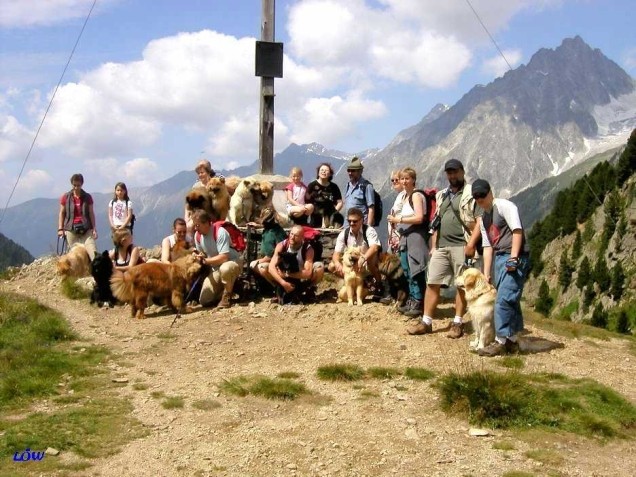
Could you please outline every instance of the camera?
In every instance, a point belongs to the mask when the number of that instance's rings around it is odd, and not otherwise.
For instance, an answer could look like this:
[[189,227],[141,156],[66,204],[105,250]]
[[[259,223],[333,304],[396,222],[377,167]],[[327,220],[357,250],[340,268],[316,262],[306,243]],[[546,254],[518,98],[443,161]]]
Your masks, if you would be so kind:
[[437,214],[430,223],[429,232],[432,233],[439,229],[439,228],[441,224],[441,217]]

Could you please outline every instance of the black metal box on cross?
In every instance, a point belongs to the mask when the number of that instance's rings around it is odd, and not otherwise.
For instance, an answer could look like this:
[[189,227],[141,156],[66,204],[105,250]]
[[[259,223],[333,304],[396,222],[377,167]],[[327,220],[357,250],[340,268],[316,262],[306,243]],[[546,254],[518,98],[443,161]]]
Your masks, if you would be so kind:
[[283,78],[283,43],[281,42],[256,41],[255,68],[255,76],[264,77],[279,78]]

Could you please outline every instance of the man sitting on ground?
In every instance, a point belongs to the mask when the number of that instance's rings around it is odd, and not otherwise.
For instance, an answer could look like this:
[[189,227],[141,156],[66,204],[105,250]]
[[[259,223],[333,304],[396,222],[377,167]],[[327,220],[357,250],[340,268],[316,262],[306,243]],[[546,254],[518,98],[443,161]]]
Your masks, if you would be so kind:
[[276,245],[284,240],[288,235],[276,220],[276,212],[274,208],[270,207],[266,207],[261,213],[259,220],[252,225],[264,227],[261,237],[261,243],[259,252],[260,258],[253,260],[250,264],[250,269],[256,274],[265,278],[265,275],[269,276],[268,271],[268,267],[275,250]]
[[309,242],[304,241],[304,231],[302,225],[296,225],[291,228],[288,238],[276,245],[273,256],[266,271],[260,274],[273,285],[280,287],[282,297],[284,302],[286,296],[294,295],[297,299],[304,290],[306,298],[312,299],[315,294],[315,287],[322,279],[324,275],[324,264],[320,261],[314,263],[314,250]]
[[383,297],[390,293],[389,287],[386,285],[382,291],[382,280],[381,275],[378,269],[378,260],[381,249],[381,244],[376,231],[373,227],[363,223],[363,214],[361,210],[355,207],[348,210],[347,215],[349,226],[342,230],[338,235],[331,263],[329,265],[328,270],[340,278],[344,278],[342,259],[346,248],[354,246],[359,247],[362,252],[359,261],[359,267],[372,275],[375,280],[377,291],[382,292]]
[[229,308],[234,285],[241,272],[242,266],[242,260],[238,252],[231,247],[231,239],[229,233],[222,227],[218,227],[215,239],[212,218],[205,210],[198,209],[192,214],[195,247],[202,264],[210,266],[210,273],[203,283],[199,299],[199,303],[203,306],[209,306],[218,301],[217,308]]

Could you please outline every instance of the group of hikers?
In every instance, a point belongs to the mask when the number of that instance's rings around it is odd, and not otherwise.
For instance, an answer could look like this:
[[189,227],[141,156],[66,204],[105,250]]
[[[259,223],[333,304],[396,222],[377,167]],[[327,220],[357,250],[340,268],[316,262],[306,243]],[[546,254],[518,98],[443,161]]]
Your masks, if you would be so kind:
[[[479,352],[485,356],[504,354],[515,348],[517,337],[524,327],[520,301],[528,269],[529,250],[522,223],[516,206],[508,200],[494,197],[490,184],[482,178],[467,184],[463,163],[456,159],[447,160],[444,167],[448,185],[437,192],[431,201],[423,190],[416,188],[417,172],[409,167],[391,172],[391,184],[397,196],[386,217],[388,238],[384,248],[376,229],[382,218],[382,208],[372,184],[363,177],[363,163],[355,156],[347,165],[348,180],[344,195],[333,181],[334,171],[329,163],[318,165],[315,181],[304,185],[302,169],[294,167],[290,174],[290,183],[285,189],[287,214],[295,224],[287,232],[278,221],[279,213],[272,207],[264,208],[257,222],[248,225],[262,228],[259,256],[245,266],[260,283],[270,287],[274,301],[283,304],[294,300],[311,301],[315,299],[317,284],[324,278],[325,267],[308,233],[314,227],[340,228],[328,271],[340,277],[345,276],[343,258],[348,248],[357,247],[360,253],[354,266],[368,281],[381,303],[391,304],[390,286],[378,267],[382,251],[397,255],[408,282],[408,298],[398,311],[417,322],[406,329],[409,335],[425,335],[433,332],[433,320],[442,288],[453,286],[457,277],[469,266],[480,266],[486,278],[497,290],[495,309],[495,342]],[[208,212],[198,209],[174,221],[172,234],[162,240],[160,261],[170,263],[176,246],[191,246],[210,271],[203,283],[198,302],[204,306],[230,307],[235,283],[242,273],[244,254],[234,248],[232,235],[224,226],[218,227]],[[61,196],[57,235],[66,237],[68,244],[84,243],[92,260],[96,252],[97,231],[91,195],[83,191],[83,176],[75,173],[71,178],[72,190]],[[107,210],[114,244],[110,254],[115,267],[121,270],[134,266],[143,260],[131,237],[135,215],[125,184],[118,183]],[[466,302],[463,290],[457,287],[454,318],[447,336],[455,339],[463,336]],[[198,186],[203,185],[216,174],[206,160],[197,163]]]

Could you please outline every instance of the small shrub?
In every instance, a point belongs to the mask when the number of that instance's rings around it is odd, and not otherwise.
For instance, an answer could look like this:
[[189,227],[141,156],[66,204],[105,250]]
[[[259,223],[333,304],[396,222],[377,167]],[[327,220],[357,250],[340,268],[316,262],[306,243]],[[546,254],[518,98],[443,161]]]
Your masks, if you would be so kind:
[[75,280],[68,278],[66,278],[61,281],[61,291],[63,295],[72,300],[79,300],[88,299],[90,296],[90,292],[85,289],[77,284]]
[[184,401],[183,397],[179,396],[167,396],[163,402],[161,404],[163,408],[168,409],[179,409],[184,407]]
[[377,379],[391,379],[402,374],[402,372],[396,368],[376,367],[372,367],[367,369],[367,374],[371,377]]
[[288,379],[274,378],[269,378],[261,376],[256,376],[250,377],[241,376],[224,381],[220,384],[220,389],[230,394],[236,395],[243,397],[249,394],[270,399],[291,400],[295,399],[302,394],[309,393],[305,385]]
[[295,379],[300,378],[300,374],[296,372],[290,371],[285,371],[287,372],[282,372],[277,375],[278,378],[287,379]]
[[407,367],[404,373],[404,376],[410,379],[424,381],[429,380],[435,376],[434,372],[424,368],[414,367]]
[[198,400],[193,402],[192,405],[193,408],[206,411],[216,409],[221,407],[221,404],[219,402],[209,399],[204,399],[202,400]]
[[577,434],[605,438],[617,437],[632,438],[636,431],[636,407],[613,390],[588,379],[573,380],[561,375],[543,374],[522,375],[515,372],[501,374],[490,372],[475,372],[463,375],[453,373],[442,378],[439,383],[442,397],[441,404],[445,411],[466,414],[471,424],[485,425],[495,428],[514,428],[526,430],[535,427],[560,430]]
[[287,379],[274,378],[274,379],[262,377],[252,384],[249,389],[250,394],[267,398],[268,399],[291,400],[295,399],[301,395],[308,392],[304,384]]
[[320,379],[330,381],[353,381],[362,379],[365,375],[364,369],[356,365],[340,364],[334,364],[332,365],[327,365],[319,367],[317,371],[317,377]]

